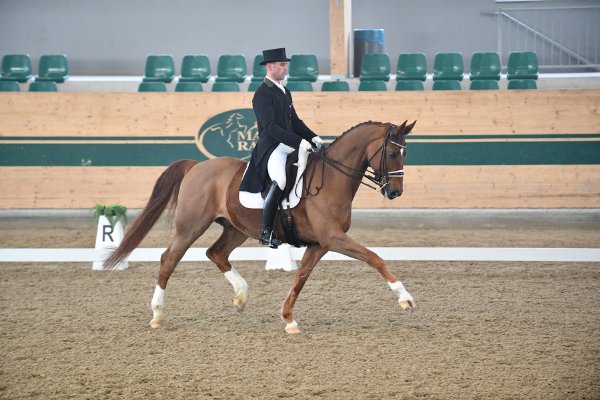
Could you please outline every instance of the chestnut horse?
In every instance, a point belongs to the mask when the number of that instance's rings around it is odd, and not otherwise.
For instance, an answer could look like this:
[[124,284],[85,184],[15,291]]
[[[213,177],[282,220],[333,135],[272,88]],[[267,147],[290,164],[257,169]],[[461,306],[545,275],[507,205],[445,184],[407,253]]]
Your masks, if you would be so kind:
[[[350,229],[352,201],[364,177],[375,183],[383,196],[391,200],[401,195],[403,190],[403,166],[406,153],[406,138],[417,121],[409,125],[405,122],[400,126],[387,123],[369,122],[361,123],[342,134],[328,147],[320,152],[310,154],[305,173],[302,201],[292,211],[299,239],[308,244],[290,291],[281,308],[281,314],[287,333],[297,333],[301,331],[292,314],[292,310],[301,290],[316,264],[329,251],[334,251],[367,263],[379,272],[397,296],[400,307],[406,311],[416,306],[412,297],[379,256],[353,240],[345,233]],[[249,237],[257,239],[262,210],[245,208],[239,203],[238,191],[247,163],[234,158],[222,157],[202,162],[183,160],[172,163],[159,177],[146,206],[127,232],[120,245],[104,263],[109,269],[124,259],[139,245],[166,208],[175,212],[175,233],[170,245],[162,255],[157,283],[151,304],[153,312],[152,327],[157,329],[163,322],[164,296],[167,283],[176,266],[190,246],[215,222],[224,227],[221,236],[206,252],[207,257],[216,264],[233,287],[235,294],[233,302],[239,311],[243,310],[247,301],[248,285],[242,276],[233,268],[228,260],[229,254]],[[281,226],[276,226],[276,233],[283,242],[288,241]]]

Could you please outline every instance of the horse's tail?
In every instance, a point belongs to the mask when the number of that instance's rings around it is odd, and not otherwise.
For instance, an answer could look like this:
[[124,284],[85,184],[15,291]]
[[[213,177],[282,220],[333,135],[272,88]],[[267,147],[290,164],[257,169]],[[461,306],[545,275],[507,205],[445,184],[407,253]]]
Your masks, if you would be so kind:
[[181,183],[184,177],[190,169],[199,162],[192,160],[180,160],[171,164],[160,176],[156,182],[151,196],[141,213],[128,230],[119,246],[104,262],[104,269],[112,269],[126,258],[142,241],[167,207],[170,211],[176,207]]

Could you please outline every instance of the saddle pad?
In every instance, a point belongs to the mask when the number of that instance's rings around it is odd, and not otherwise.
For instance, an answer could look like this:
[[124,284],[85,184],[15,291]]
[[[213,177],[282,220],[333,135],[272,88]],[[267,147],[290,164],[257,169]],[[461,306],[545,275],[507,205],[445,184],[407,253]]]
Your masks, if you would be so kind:
[[[306,162],[308,157],[308,153],[300,151],[299,154],[299,159],[295,183],[289,195],[289,202],[285,199],[282,200],[281,204],[284,209],[296,207],[299,204],[303,186],[303,174],[306,168]],[[254,193],[243,191],[239,191],[239,201],[243,207],[253,209],[264,209],[264,200],[261,195],[261,193]],[[244,172],[244,176],[246,174],[249,166],[249,162]],[[303,155],[305,159],[300,159]]]

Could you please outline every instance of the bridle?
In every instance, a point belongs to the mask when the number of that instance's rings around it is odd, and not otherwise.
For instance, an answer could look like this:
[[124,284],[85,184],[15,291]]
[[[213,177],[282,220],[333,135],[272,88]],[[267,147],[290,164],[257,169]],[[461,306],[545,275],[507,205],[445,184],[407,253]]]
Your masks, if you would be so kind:
[[[324,164],[326,163],[348,177],[353,178],[360,176],[367,179],[376,184],[378,188],[366,183],[361,180],[360,183],[374,190],[381,191],[389,184],[389,178],[396,177],[403,177],[404,173],[403,169],[392,171],[387,171],[387,162],[386,151],[389,144],[400,147],[402,157],[406,151],[406,146],[391,140],[391,133],[398,127],[391,123],[386,132],[384,140],[382,144],[379,148],[368,160],[368,167],[370,167],[371,162],[380,151],[382,155],[378,172],[374,171],[372,172],[368,170],[364,172],[361,170],[346,166],[338,161],[330,158],[326,156],[325,151],[315,153],[320,161]],[[315,186],[315,191],[311,193],[310,190],[316,169],[313,169],[307,185],[307,193],[306,197],[311,196],[316,196],[323,186],[324,166],[321,170],[321,186]]]
[[396,177],[403,177],[404,173],[403,169],[392,171],[388,171],[387,166],[387,161],[386,152],[388,144],[392,144],[401,148],[401,156],[404,156],[406,145],[402,145],[390,139],[392,131],[398,126],[390,124],[386,133],[384,141],[380,147],[371,157],[368,161],[368,165],[370,166],[373,159],[380,151],[382,155],[380,161],[379,172],[366,171],[363,176],[379,186],[379,189],[366,184],[364,184],[375,190],[383,190],[389,183],[389,178]]

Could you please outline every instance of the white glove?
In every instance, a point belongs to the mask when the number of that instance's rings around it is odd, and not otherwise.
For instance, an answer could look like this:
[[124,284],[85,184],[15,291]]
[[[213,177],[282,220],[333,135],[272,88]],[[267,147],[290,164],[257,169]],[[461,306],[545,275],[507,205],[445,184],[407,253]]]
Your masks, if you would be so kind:
[[312,138],[312,141],[316,146],[319,150],[321,148],[323,144],[323,140],[318,136],[314,136],[316,137]]
[[308,152],[312,150],[312,146],[309,142],[304,139],[302,139],[300,144],[299,147],[301,149]]

